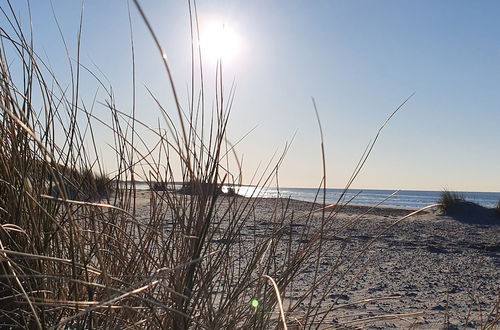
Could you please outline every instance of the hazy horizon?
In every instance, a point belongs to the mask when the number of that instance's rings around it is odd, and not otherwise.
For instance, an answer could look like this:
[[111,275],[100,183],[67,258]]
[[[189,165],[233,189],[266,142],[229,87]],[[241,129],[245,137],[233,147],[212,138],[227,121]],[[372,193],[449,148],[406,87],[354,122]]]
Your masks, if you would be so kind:
[[[324,134],[327,166],[327,187],[341,187],[345,185],[367,145],[387,117],[411,94],[416,93],[383,131],[369,159],[352,187],[358,189],[439,191],[445,189],[456,191],[500,192],[500,131],[497,126],[500,121],[500,44],[498,40],[500,3],[493,1],[421,1],[417,2],[323,1],[314,2],[288,1],[214,1],[197,3],[201,35],[209,35],[211,26],[225,25],[235,43],[223,65],[227,93],[234,79],[236,88],[227,135],[233,143],[245,137],[236,147],[237,155],[243,160],[244,182],[248,184],[254,172],[260,169],[296,135],[279,171],[279,187],[313,188],[319,186],[322,178],[320,136],[311,98],[316,100]],[[117,107],[130,114],[131,109],[132,79],[129,20],[126,2],[86,0],[84,4],[81,63],[97,71],[105,83],[113,86]],[[190,40],[188,4],[184,2],[144,1],[142,5],[167,52],[181,100],[185,105],[189,94],[190,74]],[[136,9],[130,5],[135,50],[138,118],[154,127],[162,118],[146,87],[174,114],[173,102],[159,54]],[[63,43],[52,13],[50,1],[31,2],[35,50],[48,62],[59,79],[69,85],[69,67]],[[52,0],[54,11],[73,59],[76,55],[81,3]],[[81,99],[90,104],[96,94],[100,103],[104,100],[93,77],[82,70]],[[212,35],[208,42],[204,65],[207,81],[207,103],[212,102],[211,85],[214,76],[215,62],[210,53],[217,42]],[[103,146],[102,157],[109,164],[108,171],[114,171],[104,145],[112,142],[112,135],[97,129],[97,135]],[[16,2],[13,9],[20,13],[23,26],[29,28],[25,2]],[[107,117],[106,107],[96,103],[95,115]]]
[[[461,192],[480,193],[493,193],[495,194],[500,193],[500,191],[481,191],[451,190],[444,187],[440,189],[431,190],[415,189],[386,188],[368,187],[350,187],[349,190],[361,190],[384,191],[389,191],[393,192],[398,190],[405,191],[439,192],[444,191],[449,191],[461,193]],[[281,186],[277,187],[277,186],[270,185],[268,186],[274,189],[276,188],[283,189],[313,189],[317,190],[317,189],[321,190],[324,188],[318,186],[314,187],[308,186]],[[344,190],[346,187],[339,187],[327,186],[326,189],[340,190]],[[242,186],[258,187],[258,185],[252,184],[248,184],[242,183]],[[146,184],[148,181],[140,180],[136,180],[137,183],[142,183]],[[182,184],[182,181],[176,181],[175,184]],[[232,184],[226,184],[229,186]]]

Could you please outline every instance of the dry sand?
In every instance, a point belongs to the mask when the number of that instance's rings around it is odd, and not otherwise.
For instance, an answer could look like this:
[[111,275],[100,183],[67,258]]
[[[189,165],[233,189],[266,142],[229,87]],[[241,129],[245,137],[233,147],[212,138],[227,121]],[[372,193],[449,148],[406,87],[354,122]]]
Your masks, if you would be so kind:
[[[419,316],[404,319],[374,320],[369,328],[406,328],[441,329],[446,323],[448,329],[468,327],[480,327],[488,317],[499,319],[500,282],[500,225],[484,225],[463,223],[451,217],[441,215],[432,210],[409,218],[391,228],[373,243],[352,266],[354,257],[362,247],[400,218],[412,210],[393,208],[375,208],[362,217],[358,216],[369,210],[367,206],[347,206],[338,214],[325,231],[338,234],[329,240],[328,252],[322,260],[320,270],[325,273],[340,261],[344,261],[330,281],[339,281],[334,290],[327,295],[327,299],[321,302],[321,309],[346,305],[333,313],[336,319],[328,322],[349,322],[353,326],[359,325],[356,320],[391,314],[425,313]],[[241,243],[253,245],[255,237],[264,237],[272,232],[273,226],[271,214],[276,204],[285,205],[286,200],[260,199],[252,210],[252,216],[244,226]],[[299,239],[304,228],[300,222],[300,215],[309,213],[313,204],[306,202],[290,200],[286,216],[295,218],[296,223],[286,235]],[[292,291],[285,293],[285,304],[293,303],[297,296],[307,288],[313,272],[305,269],[297,278]],[[148,192],[142,192],[138,206],[144,217],[148,215]],[[317,212],[309,226],[319,226],[321,212]],[[337,230],[355,219],[359,220],[340,232]],[[224,197],[221,204],[230,202],[232,198]],[[320,287],[315,297],[320,297],[324,289]],[[359,301],[373,298],[373,302],[355,303]],[[246,198],[236,197],[243,204]]]

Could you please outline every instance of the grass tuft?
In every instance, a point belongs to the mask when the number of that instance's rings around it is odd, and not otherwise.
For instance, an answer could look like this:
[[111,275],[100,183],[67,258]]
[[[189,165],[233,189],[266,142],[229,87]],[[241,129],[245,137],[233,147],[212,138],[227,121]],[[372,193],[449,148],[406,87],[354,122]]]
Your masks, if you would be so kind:
[[464,202],[465,202],[465,198],[463,194],[462,193],[447,191],[449,190],[443,190],[440,195],[438,202],[440,210],[445,214],[449,213],[451,211],[455,208],[460,204]]

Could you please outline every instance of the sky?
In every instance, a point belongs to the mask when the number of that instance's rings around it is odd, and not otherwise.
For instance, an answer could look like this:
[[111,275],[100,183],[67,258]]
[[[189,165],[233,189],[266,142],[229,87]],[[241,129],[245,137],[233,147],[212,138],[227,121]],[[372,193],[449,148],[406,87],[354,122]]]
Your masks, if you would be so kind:
[[[411,94],[416,93],[384,129],[369,159],[354,184],[354,188],[428,190],[500,191],[500,40],[499,1],[437,1],[363,1],[357,0],[301,1],[297,0],[197,1],[201,33],[212,24],[223,24],[238,38],[237,48],[230,58],[224,59],[224,71],[227,87],[234,80],[237,87],[228,130],[229,140],[237,141],[250,132],[236,148],[243,160],[247,183],[253,172],[294,138],[279,172],[279,184],[283,187],[317,187],[322,179],[321,139],[311,99],[315,99],[323,128],[328,186],[337,188],[345,185],[366,146],[389,115]],[[131,108],[131,65],[130,34],[127,0],[85,0],[84,7],[81,60],[86,65],[99,68],[113,87],[118,108]],[[47,57],[58,77],[68,77],[68,62],[61,37],[54,19],[55,14],[71,54],[75,54],[82,1],[52,0],[53,14],[50,0],[31,1],[35,48]],[[185,101],[190,78],[189,14],[187,1],[142,0],[143,7],[166,50],[181,97]],[[135,7],[130,3],[136,55],[139,118],[154,124],[161,117],[146,90],[146,86],[173,112],[172,99],[160,57]],[[91,99],[95,92],[95,80],[83,78],[83,98]],[[204,64],[207,80],[212,82],[216,61],[207,54]],[[28,18],[25,1],[13,1],[14,9],[26,24]],[[109,134],[98,132],[103,141],[112,138]],[[6,0],[0,0],[1,7],[6,6]]]

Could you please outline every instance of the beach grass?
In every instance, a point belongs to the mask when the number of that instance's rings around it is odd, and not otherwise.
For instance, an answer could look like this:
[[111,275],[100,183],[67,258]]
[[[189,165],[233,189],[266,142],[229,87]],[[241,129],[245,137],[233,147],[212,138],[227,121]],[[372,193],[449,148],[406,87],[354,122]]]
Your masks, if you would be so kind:
[[[324,324],[341,329],[350,325],[335,318],[339,298],[327,305],[322,304],[333,296],[340,297],[339,284],[349,271],[354,272],[350,284],[362,275],[364,255],[376,239],[391,228],[384,228],[355,252],[331,261],[328,254],[347,230],[362,219],[363,214],[355,217],[348,225],[338,227],[335,221],[343,198],[335,205],[311,204],[307,210],[295,212],[289,199],[276,199],[274,205],[263,215],[256,216],[255,210],[262,200],[258,197],[274,180],[288,147],[249,182],[258,187],[253,197],[241,198],[221,195],[221,186],[240,186],[243,170],[227,134],[234,90],[225,95],[221,87],[209,97],[203,87],[203,78],[199,50],[192,49],[193,78],[192,91],[187,101],[179,98],[164,51],[138,2],[133,1],[156,43],[165,68],[176,110],[168,112],[159,104],[160,114],[166,122],[154,128],[137,118],[134,105],[128,113],[115,108],[113,90],[95,81],[106,93],[104,105],[109,121],[96,115],[80,96],[78,82],[83,66],[80,62],[80,38],[75,58],[70,60],[71,86],[66,89],[38,54],[9,6],[2,8],[8,20],[2,22],[0,54],[0,276],[0,323],[2,327],[43,329],[50,328],[87,329],[97,328],[222,329],[259,329],[312,328]],[[107,175],[94,130],[99,125],[112,135],[116,170]],[[141,200],[134,184],[139,179],[148,182],[151,188]],[[348,182],[346,189],[352,184],[373,148],[372,143]],[[196,7],[189,1],[193,38],[197,37]],[[185,182],[194,193],[176,193],[178,182]],[[358,326],[374,321],[367,316],[350,321]],[[224,84],[221,62],[217,68],[217,87]],[[320,186],[326,189],[326,167],[323,160],[323,180]],[[205,108],[209,98],[215,99],[213,111]],[[255,232],[257,225],[266,226],[265,235]],[[398,315],[381,315],[374,320],[393,319]],[[457,199],[452,193],[446,197],[446,206]],[[155,138],[147,142],[141,138],[144,131]],[[408,319],[422,314],[415,313],[401,316]],[[350,302],[346,307],[367,302]],[[20,68],[14,68],[11,63],[20,63]]]
[[[238,185],[234,178],[241,178],[240,168],[236,168],[236,173],[229,171],[227,158],[233,154],[226,135],[233,94],[225,95],[220,88],[214,97],[216,101],[212,117],[206,116],[205,104],[194,97],[205,94],[204,89],[192,94],[187,106],[182,109],[164,52],[158,43],[177,108],[173,115],[160,108],[161,114],[167,121],[166,128],[151,128],[136,118],[134,110],[129,113],[120,112],[114,105],[112,91],[103,87],[108,96],[104,103],[112,119],[109,123],[96,116],[80,97],[78,83],[82,68],[79,58],[80,38],[76,58],[70,60],[71,86],[67,92],[32,46],[10,6],[3,10],[8,18],[9,27],[2,30],[0,54],[0,101],[1,107],[0,186],[0,256],[0,324],[6,327],[43,329],[53,327],[82,328],[255,328],[286,327],[287,317],[283,309],[282,295],[288,294],[297,274],[312,267],[315,275],[307,290],[297,295],[297,302],[285,311],[291,315],[300,306],[306,306],[307,314],[294,319],[300,323],[313,324],[330,313],[318,313],[319,308],[311,300],[318,286],[334,273],[320,274],[318,266],[328,246],[326,237],[311,225],[313,208],[301,216],[291,215],[286,201],[281,201],[268,213],[269,231],[265,237],[252,237],[253,245],[244,247],[239,243],[244,237],[242,230],[251,219],[258,198],[221,198],[220,187],[225,184]],[[113,135],[117,171],[111,176],[105,175],[94,128],[97,124],[105,126]],[[159,182],[164,189],[150,189],[147,214],[141,213],[136,207],[139,203],[134,179],[140,177],[154,188]],[[282,156],[268,164],[266,171],[252,182],[262,189],[269,185],[282,160]],[[300,243],[292,246],[289,231],[298,220],[304,220]],[[174,188],[178,181],[191,183],[198,194],[177,194]],[[139,129],[154,135],[156,140],[150,145],[140,139]],[[222,68],[219,62],[216,85],[223,85]],[[181,168],[180,175],[173,170],[173,164]],[[328,219],[323,210],[323,230]],[[194,15],[190,25],[196,30]],[[155,36],[144,15],[145,22]],[[20,68],[11,65],[20,62]],[[137,168],[147,168],[142,173]]]
[[447,214],[446,213],[455,208],[460,204],[464,202],[465,202],[465,197],[463,194],[446,190],[443,190],[440,195],[438,202],[439,207],[443,213]]

